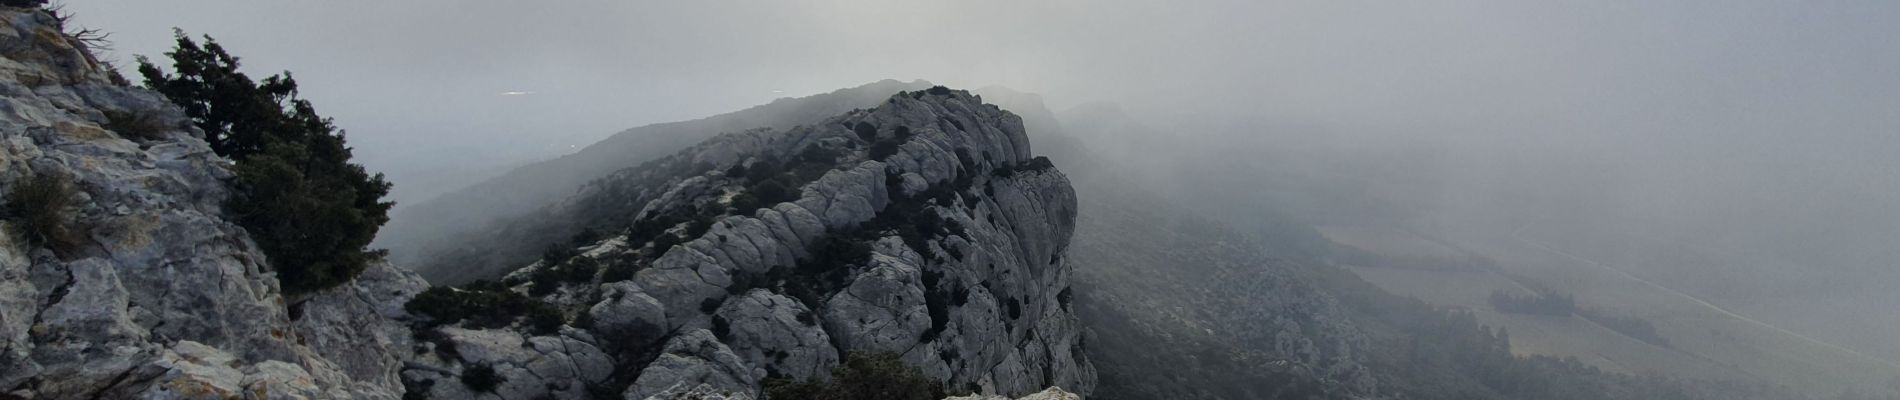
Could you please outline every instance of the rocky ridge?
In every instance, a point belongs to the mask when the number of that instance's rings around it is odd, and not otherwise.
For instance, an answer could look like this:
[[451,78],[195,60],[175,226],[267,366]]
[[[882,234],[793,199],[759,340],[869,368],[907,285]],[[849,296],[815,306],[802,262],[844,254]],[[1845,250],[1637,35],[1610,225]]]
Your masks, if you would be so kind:
[[[403,379],[437,399],[473,395],[456,383],[471,367],[487,365],[506,383],[495,391],[503,398],[579,398],[584,391],[616,391],[623,398],[673,398],[701,387],[758,398],[760,384],[768,379],[819,380],[848,352],[890,352],[958,392],[1025,394],[1053,385],[1086,391],[1094,385],[1093,367],[1080,350],[1079,324],[1068,304],[1070,266],[1063,258],[1074,224],[1076,199],[1065,177],[1031,152],[1019,118],[960,90],[939,89],[900,93],[872,109],[854,111],[817,124],[776,131],[762,129],[721,135],[681,153],[595,181],[552,213],[559,220],[631,225],[616,235],[582,244],[569,255],[551,256],[508,274],[498,286],[565,311],[570,323],[553,336],[534,336],[522,324],[503,329],[440,328],[443,341],[456,350],[420,356]],[[549,353],[539,341],[574,361],[582,385],[567,385],[523,364]],[[765,195],[761,181],[806,180],[787,201],[751,203],[746,198]],[[596,363],[604,353],[612,365]]]
[[[589,182],[621,170],[676,153],[723,133],[764,128],[777,130],[815,123],[852,110],[875,106],[897,91],[925,89],[933,85],[923,80],[904,82],[889,79],[802,98],[782,98],[767,104],[696,120],[653,124],[625,130],[566,156],[528,165],[433,199],[397,207],[375,244],[392,250],[392,260],[418,271],[433,282],[458,284],[518,268],[540,250],[538,243],[518,248],[508,246],[495,232],[499,230],[519,232],[519,226],[510,226],[516,219],[535,219],[534,213],[569,198]],[[498,249],[470,249],[462,245],[471,242],[500,243]]]

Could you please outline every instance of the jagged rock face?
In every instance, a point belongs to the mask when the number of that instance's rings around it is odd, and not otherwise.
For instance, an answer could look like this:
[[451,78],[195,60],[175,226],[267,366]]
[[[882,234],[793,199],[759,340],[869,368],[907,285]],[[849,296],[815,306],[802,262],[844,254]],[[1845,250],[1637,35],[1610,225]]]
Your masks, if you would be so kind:
[[[757,130],[724,134],[678,154],[595,181],[555,213],[627,221],[636,228],[582,247],[575,259],[536,261],[501,280],[524,294],[537,276],[587,258],[586,265],[624,265],[635,271],[610,282],[606,273],[544,291],[540,299],[591,319],[585,331],[616,357],[616,376],[594,384],[619,389],[623,399],[672,398],[689,392],[760,398],[760,383],[769,378],[824,379],[846,352],[890,352],[956,391],[1021,395],[1057,385],[1084,393],[1095,385],[1093,368],[1080,349],[1080,326],[1065,297],[1072,267],[1064,258],[1074,226],[1077,198],[1063,175],[1032,155],[1020,119],[962,91],[937,90],[897,94],[876,108],[855,111],[812,125],[777,131]],[[796,187],[792,200],[748,210],[729,209],[750,190],[743,169],[772,168],[803,169],[814,177]],[[459,365],[446,359],[404,373],[445,385]],[[865,253],[860,260],[826,259],[839,242],[855,243]],[[680,237],[676,243],[660,243],[642,229]],[[650,221],[662,221],[658,228],[639,228]]]
[[[370,269],[374,278],[317,294],[302,307],[313,319],[294,321],[265,258],[240,228],[226,221],[222,208],[228,162],[212,153],[179,111],[156,93],[116,85],[79,43],[60,33],[56,20],[42,11],[0,9],[0,157],[0,194],[16,190],[31,176],[63,177],[76,191],[67,225],[83,236],[75,245],[57,252],[19,237],[16,222],[0,223],[0,304],[0,393],[30,398],[282,398],[396,398],[402,389],[392,377],[398,365],[378,344],[399,345],[409,339],[372,334],[401,312],[387,306],[419,290],[419,279],[383,264]],[[107,112],[145,115],[155,120],[156,132],[139,140],[106,128]]]
[[386,264],[379,263],[368,268],[351,283],[317,293],[306,300],[291,306],[291,312],[299,316],[292,321],[294,331],[304,344],[333,363],[351,382],[350,391],[355,398],[379,398],[385,393],[401,393],[403,386],[398,373],[412,356],[416,343],[404,321],[412,319],[402,307],[411,298],[428,286],[427,282],[414,273]]

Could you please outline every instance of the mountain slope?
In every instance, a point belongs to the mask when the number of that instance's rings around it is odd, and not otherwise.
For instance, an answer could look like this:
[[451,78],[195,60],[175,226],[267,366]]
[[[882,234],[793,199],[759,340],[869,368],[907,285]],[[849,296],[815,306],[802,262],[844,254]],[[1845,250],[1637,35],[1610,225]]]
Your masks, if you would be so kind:
[[[779,130],[757,129],[720,135],[678,153],[598,179],[547,213],[546,225],[570,224],[610,233],[567,243],[494,282],[426,294],[410,307],[442,326],[418,328],[432,349],[403,374],[410,389],[439,399],[474,395],[462,381],[491,375],[506,383],[494,389],[504,398],[569,397],[608,391],[630,399],[673,395],[707,387],[756,397],[769,379],[815,380],[851,353],[890,353],[957,392],[1025,394],[1053,385],[1087,394],[1094,385],[1094,369],[1080,348],[1080,327],[1067,298],[1071,267],[1065,256],[1074,224],[1075,198],[1066,178],[1044,159],[1032,156],[1021,119],[969,94],[941,88],[899,93],[873,108],[848,112],[818,123]],[[482,315],[454,315],[456,302],[526,295],[527,314],[517,322],[484,323]],[[559,381],[535,370],[534,353],[557,349],[583,368],[555,372],[576,379]],[[541,312],[551,313],[547,325],[533,323]]]
[[[926,89],[931,84],[923,81],[903,82],[885,80],[853,88],[800,98],[788,98],[743,110],[697,120],[649,125],[626,130],[569,155],[516,168],[502,175],[421,203],[399,207],[382,231],[375,245],[391,249],[392,261],[412,267],[433,281],[444,283],[467,282],[466,276],[495,273],[499,269],[525,260],[518,257],[491,260],[459,256],[474,242],[488,242],[497,229],[497,224],[507,224],[571,196],[586,183],[610,173],[668,155],[722,133],[759,128],[782,129],[815,122],[854,109],[872,106],[898,91]],[[532,243],[529,249],[536,250],[546,243]],[[464,273],[465,268],[480,273]]]

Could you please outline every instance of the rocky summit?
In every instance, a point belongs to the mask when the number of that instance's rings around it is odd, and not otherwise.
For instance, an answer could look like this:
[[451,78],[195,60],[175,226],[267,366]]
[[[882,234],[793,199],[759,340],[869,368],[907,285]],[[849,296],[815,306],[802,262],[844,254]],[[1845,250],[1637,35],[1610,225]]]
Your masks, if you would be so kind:
[[[899,93],[877,107],[786,130],[755,130],[722,135],[682,152],[596,181],[552,214],[553,220],[626,227],[621,234],[582,242],[572,250],[554,249],[543,259],[462,294],[496,290],[522,294],[579,322],[539,336],[520,324],[495,329],[435,328],[451,352],[435,351],[417,358],[403,374],[410,387],[444,399],[470,395],[467,385],[456,384],[475,366],[507,383],[495,390],[505,398],[579,397],[587,386],[617,388],[624,398],[667,398],[701,389],[756,397],[767,380],[820,381],[850,353],[890,353],[956,392],[1027,394],[1054,385],[1085,393],[1094,386],[1094,371],[1081,350],[1080,326],[1069,304],[1071,267],[1064,258],[1074,226],[1076,200],[1066,178],[1044,159],[1033,157],[1019,118],[965,92],[941,89]],[[779,185],[796,192],[772,194]]]
[[[44,10],[0,10],[0,194],[61,193],[40,219],[5,218],[0,237],[0,398],[420,398],[581,399],[766,398],[768,385],[823,384],[858,359],[891,359],[949,393],[1068,400],[1090,392],[1096,382],[1071,302],[1069,248],[1078,202],[1065,176],[1032,152],[1020,118],[963,91],[938,88],[898,93],[876,105],[797,127],[732,131],[663,158],[601,177],[537,215],[536,230],[513,231],[512,240],[555,242],[541,259],[460,287],[435,287],[402,268],[378,262],[343,286],[292,296],[282,290],[269,260],[225,209],[232,162],[212,152],[185,114],[158,94],[126,84]],[[33,233],[49,224],[63,228],[57,235]]]

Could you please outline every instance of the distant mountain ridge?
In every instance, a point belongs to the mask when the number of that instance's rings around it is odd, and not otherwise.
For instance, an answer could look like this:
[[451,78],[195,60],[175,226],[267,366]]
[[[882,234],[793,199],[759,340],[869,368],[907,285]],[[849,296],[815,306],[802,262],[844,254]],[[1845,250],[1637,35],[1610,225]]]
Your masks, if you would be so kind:
[[391,249],[391,261],[411,267],[433,281],[452,283],[465,281],[452,271],[466,267],[493,270],[507,263],[483,264],[479,266],[447,265],[435,256],[460,249],[481,233],[490,232],[495,223],[521,217],[570,197],[584,184],[618,170],[631,167],[679,151],[721,133],[760,128],[783,129],[811,123],[855,109],[871,107],[899,91],[928,89],[932,84],[921,80],[908,82],[887,80],[802,98],[786,98],[742,110],[696,120],[656,124],[628,129],[566,156],[512,169],[504,174],[417,204],[395,209],[388,224],[384,226],[375,246]]

